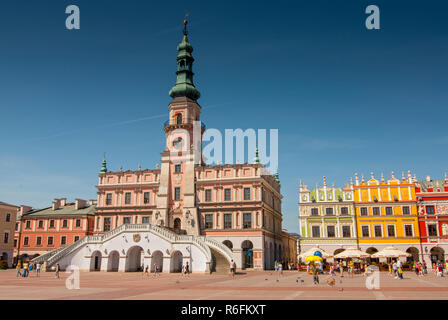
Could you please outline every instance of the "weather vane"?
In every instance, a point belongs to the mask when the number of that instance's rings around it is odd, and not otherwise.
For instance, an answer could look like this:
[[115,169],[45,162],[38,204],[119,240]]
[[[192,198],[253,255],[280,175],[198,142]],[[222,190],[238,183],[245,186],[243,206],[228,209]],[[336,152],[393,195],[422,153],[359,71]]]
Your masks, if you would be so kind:
[[187,22],[188,13],[188,11],[185,15],[184,24],[184,32],[183,30],[184,35],[187,35],[188,34],[187,30],[187,26],[188,20]]

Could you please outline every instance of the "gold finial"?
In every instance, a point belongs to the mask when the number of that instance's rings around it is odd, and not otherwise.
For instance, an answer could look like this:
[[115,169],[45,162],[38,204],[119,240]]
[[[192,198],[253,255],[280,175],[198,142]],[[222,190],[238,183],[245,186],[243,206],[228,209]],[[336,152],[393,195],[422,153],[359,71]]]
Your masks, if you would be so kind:
[[187,19],[188,15],[188,11],[185,15],[184,24],[184,35],[187,35],[188,34],[187,27],[188,20]]

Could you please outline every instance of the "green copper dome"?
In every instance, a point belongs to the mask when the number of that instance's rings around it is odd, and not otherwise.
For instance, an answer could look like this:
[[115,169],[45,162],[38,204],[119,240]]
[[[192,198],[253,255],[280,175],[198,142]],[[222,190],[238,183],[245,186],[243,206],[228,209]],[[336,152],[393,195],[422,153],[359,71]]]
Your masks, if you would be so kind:
[[172,98],[179,97],[188,97],[196,101],[200,96],[200,92],[195,88],[193,81],[193,76],[194,74],[192,70],[194,59],[191,53],[193,52],[193,48],[188,41],[187,35],[188,33],[186,27],[187,21],[185,21],[184,35],[181,43],[177,47],[178,54],[177,57],[177,78],[176,83],[173,87],[169,92],[169,94]]

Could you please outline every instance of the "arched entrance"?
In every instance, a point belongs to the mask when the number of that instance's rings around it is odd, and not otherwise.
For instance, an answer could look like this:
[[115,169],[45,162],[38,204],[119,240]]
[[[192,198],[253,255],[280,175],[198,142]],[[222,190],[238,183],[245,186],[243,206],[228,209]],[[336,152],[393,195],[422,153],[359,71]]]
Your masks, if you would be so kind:
[[111,253],[110,251],[108,258],[108,262],[107,271],[116,272],[118,271],[119,267],[119,255],[118,251],[112,251]]
[[133,272],[142,271],[143,259],[143,249],[139,246],[134,246],[129,249],[127,253],[125,271],[128,272]]
[[414,247],[411,247],[406,250],[407,254],[408,253],[412,255],[406,259],[409,262],[418,262],[420,260],[419,257],[419,251],[418,249]]
[[[370,254],[371,255],[379,251],[377,249],[373,247],[369,247],[366,251],[366,253]],[[369,258],[371,257],[367,258],[368,262],[371,263],[379,263],[379,258]]]
[[223,241],[223,244],[227,246],[228,248],[232,250],[233,248],[233,243],[231,242],[232,241],[227,240]]
[[430,251],[430,255],[431,261],[432,263],[436,263],[439,261],[443,262],[444,260],[444,251],[442,248],[438,247],[433,247]]
[[[176,251],[171,255],[170,272],[180,272],[182,271],[183,257],[182,253],[180,251]],[[190,267],[191,269],[191,266]]]
[[247,240],[244,240],[241,246],[242,250],[242,255],[243,255],[242,259],[243,265],[243,269],[249,268],[253,268],[253,245],[251,241]]
[[90,271],[100,271],[101,269],[101,265],[102,255],[100,251],[94,251],[91,257],[90,267]]
[[155,265],[157,265],[159,272],[163,271],[163,253],[160,251],[156,251],[152,253],[151,264],[151,272],[154,272],[155,270]]
[[181,228],[181,219],[179,218],[175,218],[174,221],[174,232],[178,234],[180,234]]

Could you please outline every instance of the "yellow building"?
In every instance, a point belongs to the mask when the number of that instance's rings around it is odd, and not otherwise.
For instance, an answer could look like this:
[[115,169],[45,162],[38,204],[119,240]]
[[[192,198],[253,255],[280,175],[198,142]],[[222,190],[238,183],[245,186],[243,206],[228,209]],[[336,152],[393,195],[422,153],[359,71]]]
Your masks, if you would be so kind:
[[412,254],[414,259],[418,259],[419,245],[420,247],[415,187],[415,179],[408,170],[407,178],[402,174],[402,180],[395,178],[393,171],[391,178],[385,182],[383,174],[380,181],[376,180],[372,172],[371,179],[365,182],[363,176],[360,182],[357,173],[355,176],[354,195],[354,201],[356,217],[356,222],[359,245],[360,249],[369,253],[373,253],[389,246],[393,246],[401,250]]

